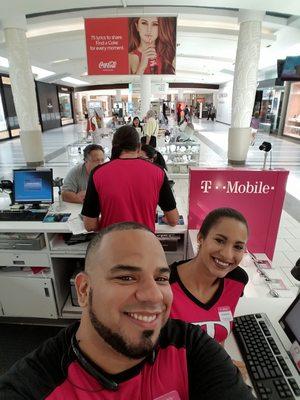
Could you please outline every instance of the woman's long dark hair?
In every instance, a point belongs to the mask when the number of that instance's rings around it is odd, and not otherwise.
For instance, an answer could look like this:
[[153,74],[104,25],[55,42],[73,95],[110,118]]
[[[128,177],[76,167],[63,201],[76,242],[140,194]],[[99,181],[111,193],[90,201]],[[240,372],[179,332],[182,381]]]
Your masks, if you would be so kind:
[[[155,46],[157,53],[160,57],[162,62],[162,74],[175,74],[175,68],[173,64],[176,53],[176,17],[158,17],[158,36],[156,40]],[[128,47],[129,53],[137,49],[140,45],[140,38],[139,33],[136,26],[140,18],[128,18],[129,22],[129,43]]]
[[114,134],[112,142],[111,159],[112,160],[119,158],[123,150],[134,151],[138,150],[140,143],[139,136],[136,130],[133,126],[126,125],[119,128]]
[[146,144],[145,144],[141,146],[141,150],[144,151],[149,159],[153,160],[153,162],[157,165],[158,165],[167,171],[167,166],[163,156],[161,156],[163,155],[151,146]]

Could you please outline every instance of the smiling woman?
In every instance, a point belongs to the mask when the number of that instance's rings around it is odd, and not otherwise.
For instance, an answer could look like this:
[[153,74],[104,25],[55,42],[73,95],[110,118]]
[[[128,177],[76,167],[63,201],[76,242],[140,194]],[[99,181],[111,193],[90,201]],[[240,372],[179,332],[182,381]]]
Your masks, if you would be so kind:
[[170,17],[142,17],[138,18],[129,18],[129,74],[175,74],[175,69],[174,63],[176,50],[176,18]]
[[212,211],[205,218],[198,234],[199,251],[195,258],[187,261],[176,262],[171,267],[171,276],[170,280],[174,297],[171,313],[171,317],[183,320],[200,326],[219,342],[224,342],[231,330],[234,313],[239,297],[243,295],[244,288],[248,281],[248,277],[245,271],[238,266],[244,254],[248,237],[248,227],[247,222],[243,215],[234,209],[226,208],[220,208]]

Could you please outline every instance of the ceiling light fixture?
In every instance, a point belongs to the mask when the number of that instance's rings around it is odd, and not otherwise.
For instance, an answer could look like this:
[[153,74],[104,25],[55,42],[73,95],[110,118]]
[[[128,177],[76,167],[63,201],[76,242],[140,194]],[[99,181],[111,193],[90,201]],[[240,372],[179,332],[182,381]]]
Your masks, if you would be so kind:
[[84,81],[74,78],[70,77],[66,77],[61,79],[62,81],[76,85],[89,85],[89,82]]
[[71,60],[68,58],[64,59],[61,59],[53,61],[50,63],[53,64],[65,62]]
[[[53,75],[55,75],[55,72],[43,69],[35,66],[31,66],[32,73],[36,75],[36,79],[40,79]],[[10,68],[9,67],[9,62],[7,58],[3,57],[0,56],[0,67]]]

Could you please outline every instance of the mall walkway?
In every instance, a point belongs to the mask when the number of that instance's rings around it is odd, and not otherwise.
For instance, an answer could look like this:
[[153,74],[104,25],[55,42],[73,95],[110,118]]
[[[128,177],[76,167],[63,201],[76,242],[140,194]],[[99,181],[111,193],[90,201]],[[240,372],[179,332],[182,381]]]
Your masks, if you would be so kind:
[[[255,145],[249,149],[246,167],[261,168],[263,163],[263,153],[257,148],[264,140],[271,142],[273,146],[272,155],[272,166],[289,169],[290,173],[288,180],[287,193],[281,220],[273,263],[281,267],[291,269],[300,255],[300,143],[293,143],[286,140],[264,134],[258,134]],[[54,176],[64,177],[70,167],[68,161],[67,146],[83,137],[84,133],[84,125],[71,125],[43,133],[44,152],[47,166],[53,168]],[[199,167],[227,167],[227,146],[228,126],[215,122],[204,120],[195,124],[201,142]],[[0,179],[12,179],[12,169],[26,167],[19,138],[14,140],[0,143]],[[188,201],[188,179],[186,178],[176,179],[175,191],[178,208],[181,214],[187,215]]]

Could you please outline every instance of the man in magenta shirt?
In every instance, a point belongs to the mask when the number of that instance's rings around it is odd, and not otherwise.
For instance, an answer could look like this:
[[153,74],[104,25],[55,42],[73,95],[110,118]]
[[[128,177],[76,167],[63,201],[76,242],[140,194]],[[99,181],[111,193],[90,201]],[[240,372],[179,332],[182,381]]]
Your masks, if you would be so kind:
[[81,214],[87,231],[96,231],[114,223],[132,221],[147,225],[153,232],[155,228],[155,219],[157,206],[158,204],[164,213],[164,222],[172,226],[177,225],[179,216],[176,206],[176,202],[167,177],[163,169],[152,163],[139,157],[140,145],[138,132],[131,126],[123,126],[117,130],[113,137],[111,161],[96,168],[91,172]]

